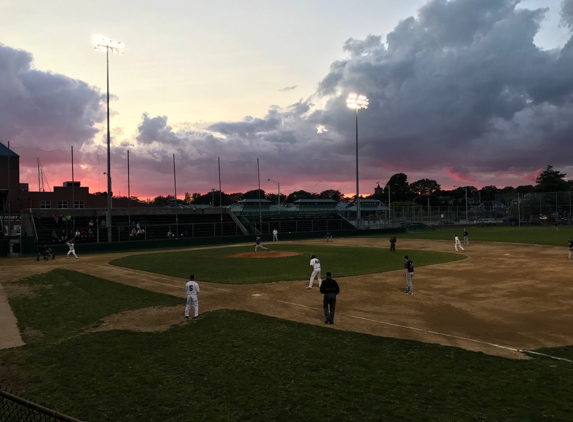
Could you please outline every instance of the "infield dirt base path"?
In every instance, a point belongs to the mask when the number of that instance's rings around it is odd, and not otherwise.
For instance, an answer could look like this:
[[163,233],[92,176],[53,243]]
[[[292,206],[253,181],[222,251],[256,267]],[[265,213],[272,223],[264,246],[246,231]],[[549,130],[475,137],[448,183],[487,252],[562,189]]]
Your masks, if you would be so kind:
[[[201,291],[199,298],[201,313],[223,308],[244,310],[308,324],[321,325],[326,329],[337,329],[459,347],[470,350],[513,358],[525,358],[518,350],[573,345],[572,316],[573,287],[569,280],[573,261],[568,260],[566,248],[504,243],[473,243],[462,253],[467,259],[459,261],[416,268],[414,279],[414,295],[404,294],[405,282],[400,271],[341,278],[336,276],[336,269],[327,262],[322,272],[332,271],[340,286],[334,325],[325,325],[322,310],[322,299],[316,283],[312,290],[307,289],[308,277],[300,281],[238,286],[202,282],[198,274]],[[7,294],[11,293],[9,281],[58,268],[65,268],[149,290],[181,297],[182,306],[150,312],[147,318],[134,317],[129,313],[116,316],[107,328],[131,326],[136,329],[167,327],[182,322],[185,292],[184,285],[187,280],[108,265],[110,260],[135,253],[97,255],[80,255],[80,259],[61,259],[36,262],[34,258],[2,260],[0,270],[0,276]],[[399,247],[409,249],[454,252],[452,241],[400,240]],[[380,247],[380,254],[389,254],[386,239],[340,238],[328,246]],[[11,347],[8,340],[0,336],[0,348]],[[250,246],[237,245],[237,253],[243,253]],[[299,243],[325,245],[324,240]],[[302,268],[300,273],[310,276],[310,269]],[[409,257],[416,263],[415,253]]]

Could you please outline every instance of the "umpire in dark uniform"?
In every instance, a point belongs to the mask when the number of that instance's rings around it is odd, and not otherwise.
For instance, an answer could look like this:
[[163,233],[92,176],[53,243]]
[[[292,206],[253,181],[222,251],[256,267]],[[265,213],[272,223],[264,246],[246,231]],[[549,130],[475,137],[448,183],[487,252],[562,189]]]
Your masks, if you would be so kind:
[[326,320],[325,319],[325,324],[333,324],[336,304],[336,297],[340,291],[337,281],[331,278],[331,272],[326,272],[326,279],[322,283],[320,287],[320,293],[324,294],[323,305],[324,312]]

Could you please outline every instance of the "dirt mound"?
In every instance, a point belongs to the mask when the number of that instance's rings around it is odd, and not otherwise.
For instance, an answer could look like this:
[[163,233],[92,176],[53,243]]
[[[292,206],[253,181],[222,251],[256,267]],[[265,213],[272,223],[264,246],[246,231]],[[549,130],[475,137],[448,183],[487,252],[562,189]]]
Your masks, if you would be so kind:
[[259,252],[251,252],[241,253],[228,256],[234,258],[281,258],[302,255],[302,253],[295,252],[281,251],[263,251]]

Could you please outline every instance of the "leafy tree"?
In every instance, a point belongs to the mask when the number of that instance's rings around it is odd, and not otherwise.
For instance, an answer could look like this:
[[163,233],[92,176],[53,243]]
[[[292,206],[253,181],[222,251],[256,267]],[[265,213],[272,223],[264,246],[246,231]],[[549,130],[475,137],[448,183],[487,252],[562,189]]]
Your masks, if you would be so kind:
[[479,191],[479,195],[481,199],[481,201],[487,202],[491,202],[495,200],[495,196],[498,192],[498,188],[496,186],[490,185],[489,186],[485,186],[480,189]]
[[285,202],[291,203],[299,199],[315,199],[318,195],[303,190],[299,190],[288,195]]
[[259,199],[259,197],[262,199],[266,198],[265,197],[265,191],[261,189],[256,189],[254,190],[248,191],[243,194],[243,199]]
[[336,201],[340,201],[344,196],[339,190],[335,190],[329,189],[331,190],[326,190],[320,193],[319,195],[319,199],[331,199]]
[[403,173],[398,173],[391,176],[385,188],[385,195],[388,196],[388,186],[390,189],[390,194],[392,202],[399,201],[407,201],[411,196],[410,188],[407,179],[407,175]]
[[425,196],[430,196],[436,192],[440,191],[441,186],[434,180],[424,178],[426,179],[421,179],[417,181],[410,184],[410,191],[416,195]]
[[535,191],[540,192],[545,192],[568,191],[568,184],[564,179],[566,174],[553,169],[554,166],[548,165],[546,170],[541,173],[536,179],[537,184],[534,189]]

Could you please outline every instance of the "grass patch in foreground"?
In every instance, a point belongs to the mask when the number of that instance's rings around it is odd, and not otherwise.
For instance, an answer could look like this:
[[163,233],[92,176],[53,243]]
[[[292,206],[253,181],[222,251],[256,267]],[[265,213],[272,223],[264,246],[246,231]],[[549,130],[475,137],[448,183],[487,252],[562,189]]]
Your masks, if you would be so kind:
[[[403,256],[408,254],[414,262],[415,267],[464,259],[463,255],[438,252],[401,250],[397,253],[391,253],[385,248],[348,247],[328,245],[299,245],[293,244],[283,245],[269,244],[273,250],[295,252],[303,254],[297,256],[271,259],[249,258],[231,258],[230,255],[253,251],[252,247],[239,248],[235,247],[133,255],[111,261],[111,264],[151,272],[184,278],[188,278],[190,274],[195,274],[200,281],[230,284],[248,284],[300,280],[308,278],[311,272],[309,264],[310,254],[314,254],[321,260],[322,274],[324,278],[327,271],[331,271],[334,278],[383,272],[402,269],[404,264]],[[266,254],[264,250],[257,254]]]
[[19,328],[26,343],[34,343],[40,337],[50,341],[72,336],[106,316],[125,311],[155,306],[170,306],[183,303],[179,298],[158,294],[73,271],[62,269],[56,269],[47,273],[32,276],[14,283],[28,288],[29,293],[10,298],[9,304],[17,316]]
[[[448,347],[340,331],[324,326],[311,326],[239,311],[223,310],[204,314],[200,320],[179,324],[164,332],[144,333],[121,331],[82,333],[95,319],[107,314],[144,306],[180,304],[180,299],[121,285],[116,289],[112,283],[97,279],[85,281],[81,274],[65,270],[65,285],[55,280],[50,284],[54,290],[70,289],[66,294],[55,294],[48,288],[36,289],[33,296],[20,296],[21,306],[14,309],[18,320],[31,322],[34,329],[44,329],[48,334],[50,325],[58,325],[58,331],[38,338],[34,344],[19,348],[0,351],[0,373],[19,373],[6,386],[41,404],[86,421],[100,422],[245,421],[331,421],[420,421],[518,420],[523,421],[553,420],[568,421],[572,418],[573,365],[542,358],[525,361],[514,361]],[[51,304],[43,308],[41,325],[36,321],[37,305],[44,295]],[[18,283],[32,287],[40,282],[35,275]],[[74,309],[75,318],[62,317],[66,307]],[[571,356],[573,347],[559,348],[559,354]],[[63,336],[67,332],[77,335]]]

